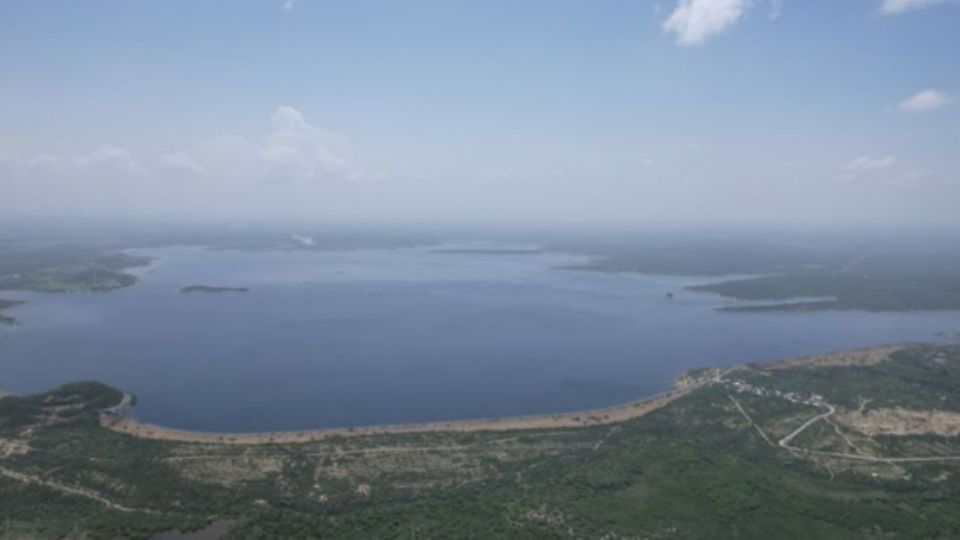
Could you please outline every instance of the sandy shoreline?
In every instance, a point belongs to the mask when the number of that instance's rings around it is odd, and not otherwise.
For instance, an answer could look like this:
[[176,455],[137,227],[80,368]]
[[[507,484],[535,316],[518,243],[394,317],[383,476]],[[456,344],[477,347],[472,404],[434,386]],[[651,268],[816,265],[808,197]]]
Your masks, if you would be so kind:
[[697,379],[684,374],[676,382],[671,390],[642,399],[611,407],[566,413],[466,420],[289,431],[245,433],[221,433],[183,430],[142,422],[129,416],[133,397],[126,393],[121,403],[100,413],[100,425],[104,428],[139,438],[180,442],[249,445],[304,443],[323,440],[328,438],[387,434],[443,432],[510,431],[562,428],[578,428],[617,423],[643,416],[664,406],[716,380],[725,373],[741,369],[786,369],[804,366],[849,365],[865,365],[879,362],[908,345],[896,344],[841,352],[778,360],[757,364],[706,369]]
[[892,354],[907,347],[921,345],[921,343],[899,343],[830,353],[792,358],[788,358],[753,364],[753,366],[768,370],[790,369],[800,367],[852,366],[874,365],[887,359]]
[[703,384],[689,383],[663,393],[613,407],[566,413],[466,420],[307,430],[247,433],[218,433],[175,429],[139,421],[124,414],[129,408],[130,395],[125,395],[123,403],[100,414],[100,425],[107,429],[139,438],[182,442],[248,445],[301,443],[323,440],[332,437],[359,436],[381,434],[444,432],[507,431],[540,429],[586,427],[620,422],[645,415],[699,388]]

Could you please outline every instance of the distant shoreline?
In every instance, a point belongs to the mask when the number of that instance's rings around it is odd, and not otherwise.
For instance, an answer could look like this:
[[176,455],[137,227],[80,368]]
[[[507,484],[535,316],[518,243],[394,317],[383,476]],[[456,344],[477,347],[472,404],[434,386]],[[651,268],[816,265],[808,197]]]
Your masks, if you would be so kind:
[[740,364],[724,368],[705,368],[686,372],[677,379],[670,390],[638,400],[610,407],[563,413],[479,419],[384,425],[268,432],[234,433],[205,432],[171,428],[140,421],[130,416],[134,400],[131,394],[125,393],[121,403],[102,412],[98,421],[103,428],[138,438],[193,443],[247,445],[306,443],[319,441],[334,437],[441,432],[513,431],[564,428],[581,428],[618,423],[644,416],[719,379],[732,371],[755,368],[770,369],[787,369],[805,366],[844,365],[870,365],[883,361],[896,351],[915,344],[901,343],[825,354],[775,360],[757,364]]

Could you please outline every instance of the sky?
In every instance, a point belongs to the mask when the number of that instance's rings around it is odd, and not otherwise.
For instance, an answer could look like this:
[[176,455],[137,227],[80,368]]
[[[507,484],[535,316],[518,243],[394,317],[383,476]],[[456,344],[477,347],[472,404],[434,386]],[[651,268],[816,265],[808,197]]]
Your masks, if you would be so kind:
[[787,222],[792,223],[960,223],[960,0],[475,0],[250,0],[83,1],[9,0],[0,3],[0,214],[9,217],[102,217],[247,221],[308,220],[346,222],[637,223]]

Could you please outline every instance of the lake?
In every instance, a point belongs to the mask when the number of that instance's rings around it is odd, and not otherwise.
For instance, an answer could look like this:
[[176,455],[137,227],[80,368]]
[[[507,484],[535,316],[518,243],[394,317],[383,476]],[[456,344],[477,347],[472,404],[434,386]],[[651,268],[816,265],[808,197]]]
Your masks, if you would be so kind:
[[[585,256],[469,245],[458,246],[342,251],[230,251],[183,247],[138,251],[158,258],[137,286],[104,293],[58,294],[10,292],[3,295],[29,302],[9,311],[22,325],[0,328],[1,388],[23,394],[78,380],[98,380],[139,395],[138,418],[179,428],[237,432],[349,426],[559,412],[612,405],[665,390],[676,376],[690,368],[756,361],[909,340],[930,341],[936,333],[959,331],[959,312],[876,313],[854,312],[780,313],[721,313],[713,309],[730,302],[714,295],[681,290],[684,286],[718,279],[562,270],[557,267],[586,262]],[[182,287],[193,284],[250,288],[248,293],[179,293]]]

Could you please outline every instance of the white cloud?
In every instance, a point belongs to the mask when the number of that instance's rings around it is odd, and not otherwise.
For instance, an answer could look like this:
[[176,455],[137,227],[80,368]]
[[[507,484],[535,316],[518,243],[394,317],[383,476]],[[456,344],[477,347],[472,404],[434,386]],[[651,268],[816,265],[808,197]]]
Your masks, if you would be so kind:
[[663,24],[664,31],[676,33],[677,41],[681,44],[689,45],[702,43],[708,38],[721,32],[739,20],[746,12],[752,4],[752,0],[679,0],[677,6],[671,14]]
[[949,0],[883,0],[880,9],[880,13],[887,15],[896,14],[908,11],[920,9],[939,4],[944,4]]
[[296,4],[296,0],[285,0],[282,5],[282,10],[286,12],[290,12],[294,9]]
[[301,129],[309,127],[305,117],[301,112],[294,108],[289,106],[282,105],[277,107],[271,118],[271,123],[274,129],[278,131],[287,131]]
[[854,176],[858,176],[864,173],[891,168],[896,162],[896,156],[888,155],[881,157],[861,156],[853,159],[845,166],[844,171],[849,175]]
[[204,172],[204,167],[198,163],[192,155],[186,152],[180,151],[161,155],[161,162],[164,166],[177,171],[193,174],[200,174]]
[[911,168],[900,164],[895,156],[891,155],[884,156],[861,156],[853,159],[844,166],[842,170],[837,176],[840,180],[869,182],[870,185],[881,185],[906,187],[913,186],[917,187],[934,185],[936,181],[935,176],[928,171]]
[[900,109],[909,112],[924,112],[932,110],[948,105],[956,99],[935,89],[926,89],[906,99],[899,104]]
[[272,132],[258,145],[257,153],[267,166],[274,169],[277,174],[285,175],[289,178],[307,180],[341,179],[354,174],[349,168],[346,159],[343,155],[343,139],[339,135],[310,125],[300,111],[288,106],[278,106],[271,118]]
[[273,111],[259,136],[232,134],[202,140],[161,151],[150,151],[148,147],[126,148],[110,144],[93,145],[67,140],[32,140],[0,137],[0,214],[10,209],[30,208],[37,212],[64,212],[144,215],[169,212],[202,215],[226,215],[317,216],[318,212],[345,211],[336,203],[346,194],[365,193],[374,177],[367,167],[361,167],[343,137],[311,124],[303,113],[292,107],[282,105]]
[[94,177],[101,177],[105,175],[117,175],[124,176],[145,174],[145,168],[125,149],[109,144],[103,144],[91,152],[71,155],[48,151],[8,159],[12,164],[22,169],[38,173],[53,174],[64,174],[80,177],[87,175]]
[[110,144],[104,144],[90,151],[74,148],[56,148],[55,144],[30,151],[13,152],[11,148],[5,150],[4,164],[22,173],[27,177],[39,175],[44,178],[61,178],[66,181],[107,180],[121,182],[134,176],[162,180],[174,175],[204,178],[217,182],[249,183],[254,182],[278,183],[338,181],[356,179],[364,176],[348,156],[344,139],[339,135],[311,125],[300,111],[288,106],[278,106],[270,118],[270,129],[261,137],[222,136],[172,152],[145,155],[139,161],[126,149]]
[[113,145],[106,144],[101,146],[89,155],[82,156],[76,160],[76,165],[81,168],[90,169],[110,169],[122,173],[137,174],[141,174],[145,171],[141,166],[131,155],[127,150]]
[[348,154],[344,137],[310,124],[301,111],[289,106],[278,106],[270,118],[270,130],[260,138],[250,138],[234,135],[227,135],[208,140],[188,149],[163,156],[164,163],[167,167],[202,175],[211,178],[263,182],[270,184],[298,182],[318,182],[352,180],[363,176]]

